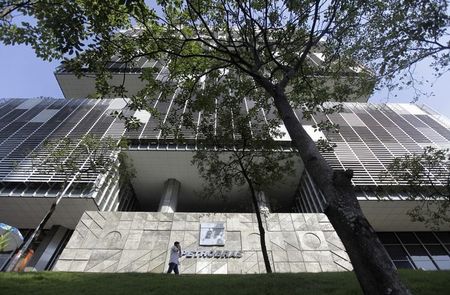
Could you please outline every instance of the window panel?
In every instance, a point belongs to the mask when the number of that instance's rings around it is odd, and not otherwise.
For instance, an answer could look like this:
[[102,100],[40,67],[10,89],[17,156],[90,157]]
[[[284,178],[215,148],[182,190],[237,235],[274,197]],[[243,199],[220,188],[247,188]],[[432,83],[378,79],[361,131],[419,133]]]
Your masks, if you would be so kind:
[[438,232],[434,233],[436,234],[442,243],[446,244],[450,243],[450,232]]
[[412,264],[408,261],[393,261],[393,262],[398,269],[412,269],[414,268]]
[[396,234],[398,235],[398,236],[402,242],[402,243],[407,244],[419,244],[419,242],[416,237],[415,237],[413,233],[409,232],[401,232]]
[[418,245],[415,245],[411,246],[406,246],[406,248],[409,253],[411,257],[414,261],[419,260],[430,260],[430,258],[425,250],[422,246]]
[[432,232],[419,232],[417,233],[416,233],[419,238],[420,239],[422,243],[427,244],[437,244],[439,243],[435,236],[434,236]]
[[437,270],[436,266],[435,266],[431,260],[429,261],[415,261],[414,259],[415,266],[416,264],[417,269],[426,270]]
[[399,242],[397,238],[394,233],[388,232],[379,232],[378,235],[379,238],[383,244],[399,244]]
[[450,257],[447,252],[442,246],[438,245],[426,245],[426,247],[433,259],[434,260],[449,260],[450,262]]
[[438,266],[440,270],[450,270],[450,260],[446,261],[442,260],[437,260],[439,261],[435,261],[435,262]]
[[408,258],[407,254],[402,247],[403,246],[397,245],[386,245],[385,247],[389,254],[392,260],[408,260]]

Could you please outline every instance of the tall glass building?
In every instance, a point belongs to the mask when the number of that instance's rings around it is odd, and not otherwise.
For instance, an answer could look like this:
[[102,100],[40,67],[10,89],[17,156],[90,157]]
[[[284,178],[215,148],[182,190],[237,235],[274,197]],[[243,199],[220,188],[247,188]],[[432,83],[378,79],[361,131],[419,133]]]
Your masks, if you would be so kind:
[[[126,111],[141,120],[142,126],[138,130],[126,131],[123,121],[110,115],[115,111],[122,111],[127,103],[122,99],[74,99],[74,97],[89,97],[93,90],[93,79],[77,79],[72,73],[59,69],[56,76],[67,99],[3,99],[0,103],[0,221],[21,229],[24,235],[37,226],[55,199],[70,182],[70,187],[33,248],[35,252],[28,264],[28,269],[44,270],[108,272],[163,272],[169,260],[168,250],[174,241],[180,241],[183,248],[182,271],[186,273],[258,273],[265,272],[255,215],[245,187],[239,188],[226,200],[199,198],[204,183],[196,167],[191,164],[197,141],[195,129],[181,129],[186,143],[180,144],[163,134],[157,118],[145,111]],[[342,112],[328,115],[316,114],[309,122],[302,119],[301,111],[297,111],[298,118],[314,140],[327,139],[336,145],[334,149],[322,153],[334,169],[353,169],[353,180],[361,206],[368,219],[379,235],[396,266],[400,268],[450,269],[450,228],[444,226],[434,233],[405,214],[418,203],[409,199],[407,189],[395,193],[386,191],[380,194],[380,188],[393,184],[404,185],[393,180],[382,180],[380,176],[395,157],[422,152],[424,147],[450,148],[450,121],[429,108],[412,104],[376,104],[354,102],[344,104]],[[294,173],[279,185],[260,193],[271,264],[275,272],[347,271],[352,267],[342,243],[324,214],[325,198],[299,162]],[[65,173],[51,167],[38,167],[33,163],[36,154],[45,157],[40,147],[52,139],[73,138],[68,148],[75,154],[80,144],[79,139],[87,133],[102,138],[127,139],[128,146],[125,151],[136,175],[129,181],[120,181],[120,169],[78,175]],[[130,93],[139,90],[140,67],[153,66],[150,61],[142,60],[138,67],[128,73]],[[340,125],[340,133],[314,132],[313,125],[325,119]],[[176,111],[171,101],[156,101],[154,106],[164,118]],[[287,135],[280,140],[281,145],[288,147],[291,139]],[[90,164],[87,156],[76,164],[82,167]],[[247,109],[252,102],[243,99],[243,108]],[[3,261],[12,253],[2,253]],[[271,116],[262,110],[261,116]]]

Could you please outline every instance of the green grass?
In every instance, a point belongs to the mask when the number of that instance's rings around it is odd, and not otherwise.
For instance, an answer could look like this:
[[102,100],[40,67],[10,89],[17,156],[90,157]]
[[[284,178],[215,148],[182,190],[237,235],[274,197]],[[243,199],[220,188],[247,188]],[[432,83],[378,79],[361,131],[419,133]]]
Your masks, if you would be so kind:
[[[125,294],[156,294],[171,295],[196,294],[215,295],[225,294],[229,295],[254,294],[361,294],[356,278],[353,273],[318,273],[254,275],[182,275],[177,277],[173,275],[133,273],[117,274],[82,273],[39,272],[41,273],[0,273],[0,295],[17,294],[90,294],[100,295]],[[450,294],[450,272],[401,271],[401,275],[415,294]]]

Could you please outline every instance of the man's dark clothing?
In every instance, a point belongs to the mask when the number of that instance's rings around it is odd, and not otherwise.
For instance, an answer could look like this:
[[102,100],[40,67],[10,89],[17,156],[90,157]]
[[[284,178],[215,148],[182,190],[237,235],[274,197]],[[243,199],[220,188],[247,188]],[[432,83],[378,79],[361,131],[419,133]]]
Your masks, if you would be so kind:
[[179,264],[173,263],[169,263],[169,268],[167,272],[169,275],[172,271],[173,270],[177,276],[179,274],[178,265]]

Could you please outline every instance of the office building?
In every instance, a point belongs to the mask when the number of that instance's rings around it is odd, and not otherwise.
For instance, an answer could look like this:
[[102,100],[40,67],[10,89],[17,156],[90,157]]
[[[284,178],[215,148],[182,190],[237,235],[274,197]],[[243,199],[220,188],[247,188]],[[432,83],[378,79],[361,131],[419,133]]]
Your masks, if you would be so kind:
[[[71,186],[49,221],[28,267],[40,270],[103,272],[164,272],[168,262],[168,250],[174,241],[180,241],[184,251],[181,269],[183,273],[264,273],[256,220],[246,188],[239,188],[226,200],[198,198],[203,182],[191,160],[196,148],[196,130],[182,130],[185,140],[182,144],[162,135],[158,119],[144,111],[132,112],[143,124],[138,130],[126,131],[123,121],[110,115],[115,111],[122,111],[126,104],[125,99],[4,99],[0,104],[0,221],[27,231],[36,227],[58,194],[71,182]],[[352,169],[359,201],[368,219],[380,236],[396,266],[401,268],[450,269],[450,229],[444,227],[433,233],[421,223],[412,222],[406,212],[418,203],[409,199],[407,189],[397,193],[375,194],[375,190],[393,183],[380,180],[380,176],[394,157],[421,152],[427,146],[450,148],[450,121],[427,107],[410,104],[373,104],[361,102],[345,103],[342,112],[328,115],[316,114],[311,121],[303,121],[301,111],[296,111],[299,119],[313,139],[325,138],[336,144],[334,150],[322,153],[334,169]],[[340,239],[323,213],[325,198],[299,162],[295,174],[263,193],[267,212],[264,217],[270,261],[275,272],[307,272],[352,270],[351,264]],[[135,177],[129,182],[121,182],[119,169],[76,176],[50,170],[46,172],[33,166],[33,157],[45,141],[67,137],[73,139],[72,147],[76,152],[78,140],[87,133],[102,138],[127,139],[128,146],[124,152],[135,170]],[[89,96],[87,82],[76,82],[72,74],[59,70],[56,75],[66,97]],[[325,119],[340,125],[340,133],[314,132],[313,125]],[[174,111],[172,101],[156,101],[154,107],[164,116]],[[290,138],[286,136],[278,141],[287,148],[290,144]],[[252,103],[244,100],[246,109]],[[270,116],[262,111],[262,116]]]

